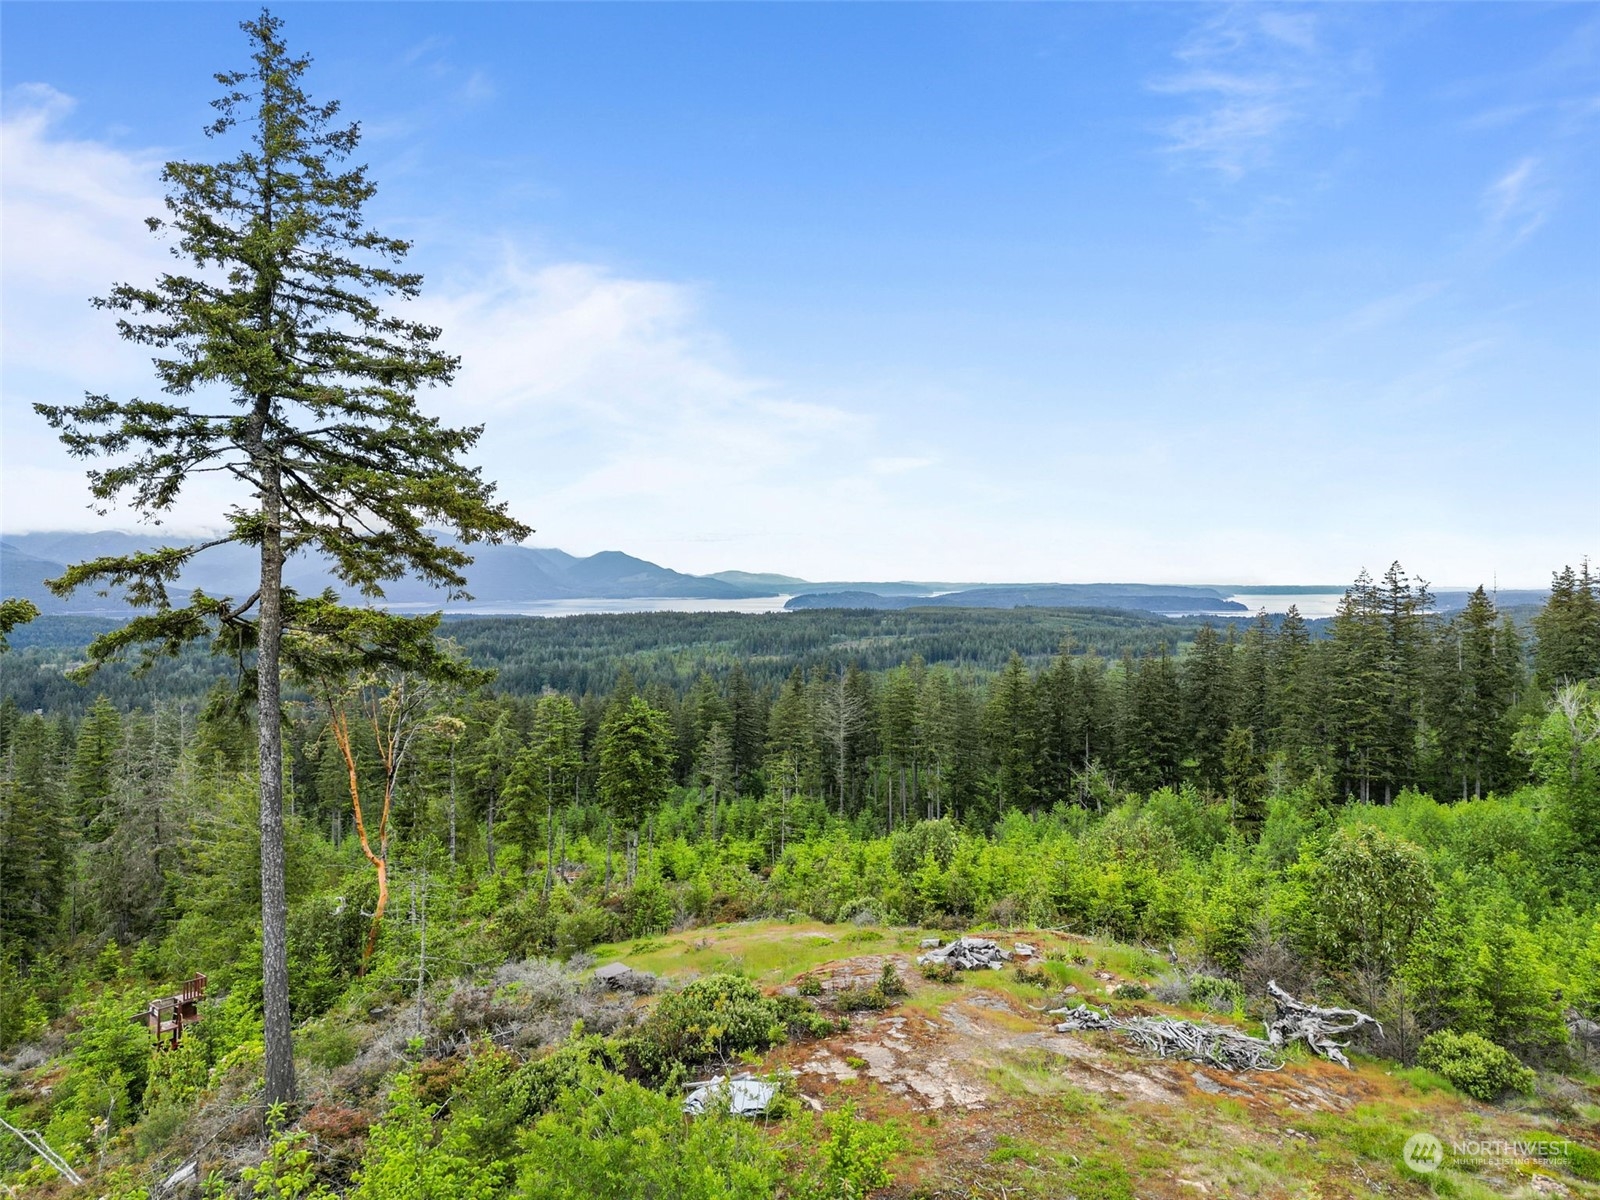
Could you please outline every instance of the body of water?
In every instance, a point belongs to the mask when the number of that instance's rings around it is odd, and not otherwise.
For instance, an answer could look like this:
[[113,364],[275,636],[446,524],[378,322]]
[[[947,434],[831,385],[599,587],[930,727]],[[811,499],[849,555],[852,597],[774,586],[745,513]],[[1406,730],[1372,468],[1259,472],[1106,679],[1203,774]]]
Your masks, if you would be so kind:
[[[554,617],[585,614],[660,612],[706,612],[761,613],[781,611],[790,594],[742,599],[652,598],[608,599],[584,598],[516,603],[478,602],[445,604],[445,611],[453,615],[513,615]],[[392,610],[400,612],[436,612],[439,605],[393,605]]]
[[[454,615],[513,615],[554,617],[587,614],[658,612],[705,612],[764,613],[781,611],[790,594],[742,599],[650,598],[612,599],[584,598],[516,603],[488,601],[446,605],[446,611]],[[1322,593],[1238,593],[1227,598],[1246,606],[1247,611],[1175,613],[1168,616],[1209,616],[1245,617],[1263,610],[1275,614],[1285,613],[1291,604],[1297,605],[1301,616],[1307,619],[1331,617],[1335,612],[1343,591]],[[436,605],[393,605],[396,612],[429,612],[438,610]]]
[[1284,614],[1291,605],[1296,606],[1302,618],[1309,619],[1332,617],[1335,613],[1344,593],[1342,589],[1338,591],[1291,594],[1269,593],[1262,594],[1244,593],[1230,595],[1229,599],[1245,605],[1252,615],[1263,610],[1272,614]]

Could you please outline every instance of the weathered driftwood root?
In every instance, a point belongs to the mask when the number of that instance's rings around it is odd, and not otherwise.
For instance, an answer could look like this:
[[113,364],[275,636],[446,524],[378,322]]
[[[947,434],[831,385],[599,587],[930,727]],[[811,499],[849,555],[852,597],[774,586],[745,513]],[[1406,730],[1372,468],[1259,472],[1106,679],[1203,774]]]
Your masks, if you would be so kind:
[[1304,1040],[1313,1052],[1347,1067],[1352,1066],[1342,1050],[1350,1043],[1333,1041],[1335,1036],[1354,1032],[1366,1025],[1374,1026],[1380,1035],[1383,1031],[1380,1023],[1370,1015],[1351,1009],[1321,1008],[1295,1000],[1272,980],[1267,985],[1276,1005],[1277,1015],[1267,1028],[1267,1039],[1274,1048],[1281,1048],[1297,1040]]
[[1282,1066],[1281,1050],[1295,1040],[1304,1040],[1313,1052],[1347,1067],[1351,1065],[1342,1051],[1346,1043],[1334,1042],[1333,1035],[1348,1033],[1368,1024],[1382,1028],[1374,1018],[1354,1010],[1320,1008],[1297,1001],[1271,981],[1268,986],[1277,1007],[1277,1016],[1268,1026],[1267,1038],[1254,1037],[1228,1027],[1171,1018],[1117,1017],[1085,1005],[1051,1011],[1064,1019],[1055,1026],[1056,1031],[1113,1030],[1149,1052],[1163,1058],[1176,1058],[1205,1063],[1231,1071],[1276,1070]]

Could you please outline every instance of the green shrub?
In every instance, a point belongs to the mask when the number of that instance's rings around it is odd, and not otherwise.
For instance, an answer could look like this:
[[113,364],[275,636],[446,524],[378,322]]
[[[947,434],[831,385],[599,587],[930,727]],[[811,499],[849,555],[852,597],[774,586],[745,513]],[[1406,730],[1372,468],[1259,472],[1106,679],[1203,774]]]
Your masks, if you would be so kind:
[[497,947],[510,961],[551,954],[557,948],[559,916],[547,898],[536,892],[530,892],[513,905],[499,912],[494,922],[494,940]]
[[614,940],[619,934],[617,919],[610,911],[596,906],[585,905],[564,916],[557,922],[555,939],[557,951],[564,957],[586,950],[595,945]]
[[306,1060],[319,1067],[331,1070],[346,1065],[355,1059],[358,1049],[357,1040],[353,1032],[346,1027],[334,1025],[322,1025],[304,1030],[297,1039],[297,1047]]
[[562,1094],[555,1109],[540,1119],[524,1139],[516,1194],[529,1200],[565,1200],[594,1196],[670,1196],[677,1200],[769,1200],[782,1181],[782,1161],[753,1124],[716,1111],[685,1121],[678,1097],[662,1095],[636,1083],[592,1067],[585,1069],[576,1085]]
[[678,913],[672,896],[654,875],[642,876],[624,899],[624,921],[628,935],[632,937],[663,933],[671,927]]
[[899,974],[893,961],[886,961],[883,965],[878,986],[883,995],[890,998],[900,998],[908,995],[908,989]]
[[931,962],[920,966],[919,971],[923,979],[931,982],[943,984],[952,984],[957,981],[958,973],[956,968],[948,962]]
[[1466,1094],[1488,1103],[1508,1092],[1528,1092],[1533,1089],[1534,1072],[1521,1064],[1506,1050],[1478,1034],[1458,1034],[1448,1030],[1442,1030],[1426,1036],[1419,1048],[1417,1058],[1419,1065],[1437,1072]]
[[1020,983],[1038,986],[1048,986],[1050,979],[1043,967],[1027,960],[1017,962],[1013,970],[1014,978]]
[[694,981],[680,991],[663,996],[641,1029],[641,1039],[658,1052],[663,1066],[674,1062],[692,1064],[749,1051],[762,1051],[784,1039],[784,1026],[776,1003],[762,994],[753,982],[737,976],[716,973]]
[[779,996],[774,1001],[779,1017],[791,1038],[816,1038],[829,1036],[847,1027],[847,1022],[832,1020],[798,997],[790,996]]
[[565,1092],[577,1085],[585,1070],[596,1068],[607,1070],[620,1069],[621,1059],[612,1045],[599,1036],[579,1034],[543,1058],[525,1063],[512,1074],[506,1093],[510,1110],[516,1114],[518,1124],[531,1120],[552,1110]]
[[30,979],[21,973],[14,958],[7,954],[0,954],[0,1049],[34,1036],[43,1031],[47,1023],[47,1015],[31,985]]
[[1187,979],[1191,1003],[1219,1012],[1232,1012],[1244,1004],[1245,997],[1243,987],[1235,980],[1202,974],[1194,974]]
[[820,1200],[860,1200],[873,1190],[888,1185],[894,1178],[887,1168],[888,1159],[906,1148],[906,1140],[894,1125],[878,1125],[859,1117],[852,1101],[820,1119],[830,1135],[821,1145],[821,1155],[811,1155],[812,1164],[803,1176],[797,1194]]
[[[253,1200],[333,1200],[334,1194],[317,1181],[312,1152],[307,1145],[310,1136],[302,1131],[285,1131],[276,1136],[269,1146],[265,1159],[257,1166],[244,1168],[240,1178],[247,1189],[238,1193]],[[282,1106],[275,1106],[270,1124],[281,1124],[283,1113]]]
[[1149,990],[1142,984],[1135,982],[1128,982],[1120,985],[1111,992],[1113,998],[1121,1000],[1138,1000],[1148,998],[1150,994]]
[[880,986],[875,984],[869,987],[854,987],[836,990],[830,997],[831,1002],[840,1012],[881,1011],[893,1006],[894,1000],[884,994]]
[[470,1152],[472,1115],[457,1116],[440,1134],[433,1125],[438,1108],[422,1101],[411,1077],[401,1076],[390,1094],[392,1106],[379,1123],[373,1127],[350,1200],[432,1200],[446,1196],[463,1200],[488,1200],[501,1194],[503,1168],[499,1163],[475,1161]]

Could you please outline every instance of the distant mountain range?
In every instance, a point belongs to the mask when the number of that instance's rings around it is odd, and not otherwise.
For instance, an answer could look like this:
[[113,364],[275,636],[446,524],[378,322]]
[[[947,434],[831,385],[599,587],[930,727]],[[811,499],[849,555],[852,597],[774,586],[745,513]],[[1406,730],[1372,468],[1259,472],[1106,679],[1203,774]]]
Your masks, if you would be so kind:
[[[1247,615],[1250,609],[1231,595],[1317,591],[1312,588],[1211,587],[1139,584],[987,584],[936,582],[815,582],[788,575],[727,570],[708,575],[688,575],[615,550],[580,558],[557,549],[510,545],[472,547],[475,560],[467,574],[472,607],[535,605],[554,602],[649,600],[743,601],[784,596],[786,609],[948,607],[1085,607],[1122,609],[1169,615]],[[66,601],[52,595],[43,581],[61,575],[67,563],[152,549],[180,539],[162,539],[144,531],[30,533],[0,537],[0,595],[31,599],[43,612],[120,615],[129,611],[118,596],[105,597],[83,590]],[[172,591],[176,599],[197,588],[218,596],[244,596],[254,590],[257,565],[251,549],[225,545],[202,552]],[[318,556],[299,556],[289,562],[285,580],[301,592],[347,591]],[[386,602],[395,606],[465,608],[424,584],[407,578],[385,586]],[[1500,592],[1500,604],[1542,604],[1543,591]],[[1449,591],[1438,594],[1438,609],[1450,612],[1464,606],[1467,592]]]
[[[782,594],[772,586],[731,583],[715,577],[688,575],[612,550],[581,558],[557,549],[504,545],[473,547],[468,589],[476,602],[510,604],[557,600],[652,598],[738,600]],[[39,533],[9,536],[0,541],[0,593],[31,599],[46,612],[125,612],[119,600],[82,591],[65,601],[52,595],[43,580],[60,575],[67,563],[146,550],[168,543],[148,535],[123,532]],[[222,546],[201,553],[173,590],[176,597],[198,588],[212,594],[243,596],[255,589],[256,556],[248,547]],[[305,594],[328,588],[348,592],[320,557],[297,556],[285,567],[286,582]],[[386,601],[397,605],[446,604],[443,592],[408,578],[385,585]]]

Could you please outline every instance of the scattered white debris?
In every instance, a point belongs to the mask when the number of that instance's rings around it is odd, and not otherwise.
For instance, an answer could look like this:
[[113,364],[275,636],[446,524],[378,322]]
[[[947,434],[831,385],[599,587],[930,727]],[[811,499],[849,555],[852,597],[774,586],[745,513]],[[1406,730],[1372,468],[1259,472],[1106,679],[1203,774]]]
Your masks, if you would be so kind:
[[194,1182],[198,1180],[198,1165],[197,1160],[190,1160],[180,1166],[170,1175],[165,1179],[162,1185],[163,1190],[171,1191],[185,1184]]
[[684,1101],[683,1110],[687,1114],[698,1115],[726,1101],[728,1113],[738,1116],[760,1116],[770,1109],[779,1091],[779,1084],[746,1074],[731,1078],[719,1075],[708,1081],[685,1085],[694,1089]]
[[1012,958],[1012,953],[1002,949],[991,939],[971,937],[961,937],[944,947],[933,949],[917,958],[918,965],[945,963],[960,970],[969,970],[985,968],[1003,969],[1004,963]]

